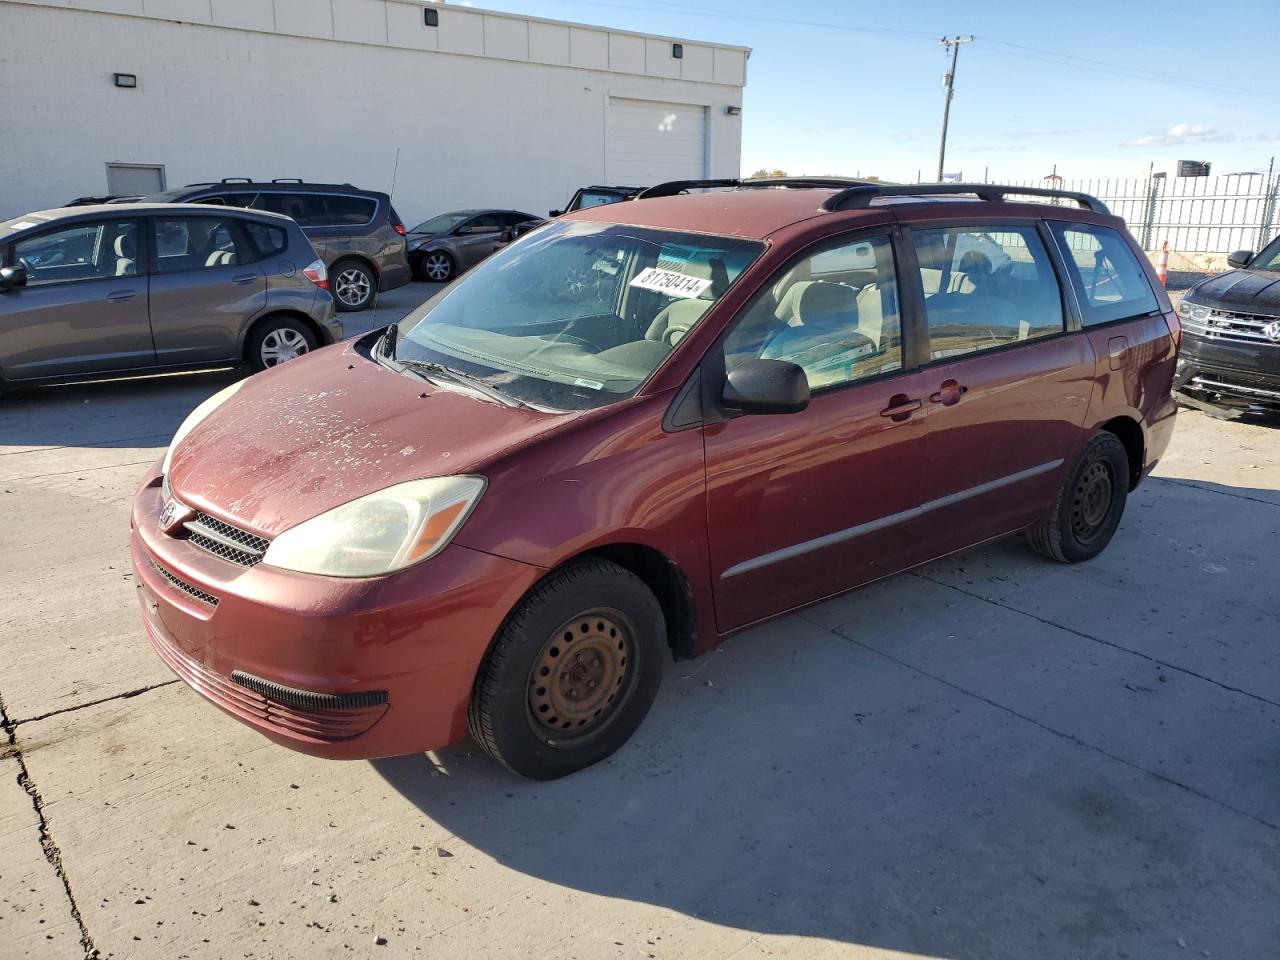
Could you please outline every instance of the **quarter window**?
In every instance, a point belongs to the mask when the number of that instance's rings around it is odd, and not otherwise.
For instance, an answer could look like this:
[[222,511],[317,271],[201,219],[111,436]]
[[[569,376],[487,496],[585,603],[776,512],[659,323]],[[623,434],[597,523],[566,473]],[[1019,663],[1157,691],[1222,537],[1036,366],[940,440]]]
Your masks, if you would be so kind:
[[170,217],[155,219],[155,244],[157,272],[164,274],[190,270],[212,269],[251,262],[255,259],[239,236],[233,221],[220,217]]
[[1083,323],[1086,327],[1150,313],[1160,309],[1146,275],[1129,245],[1120,234],[1109,228],[1052,221],[1051,226],[1066,260],[1071,278],[1081,305]]
[[1035,227],[1012,226],[964,227],[919,230],[912,233],[924,292],[930,359],[939,360],[1060,333],[1065,329],[1061,290],[1050,259]]
[[287,246],[287,235],[284,229],[246,220],[242,225],[261,258],[269,257],[283,252]]
[[886,235],[826,244],[787,268],[741,316],[724,343],[726,368],[731,369],[749,359],[776,359],[794,362],[804,369],[812,390],[821,390],[899,370],[902,366],[902,344],[896,273],[891,241]]
[[108,221],[104,222],[79,223],[14,242],[13,262],[26,268],[29,286],[138,275],[138,228],[135,222]]

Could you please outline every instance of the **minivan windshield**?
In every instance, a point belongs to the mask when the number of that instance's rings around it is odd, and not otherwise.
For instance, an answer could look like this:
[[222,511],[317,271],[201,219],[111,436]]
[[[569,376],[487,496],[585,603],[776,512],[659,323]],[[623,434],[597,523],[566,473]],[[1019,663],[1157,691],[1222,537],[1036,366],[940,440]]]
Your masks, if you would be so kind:
[[1280,272],[1280,238],[1276,238],[1261,251],[1249,265],[1249,269],[1276,272]]
[[564,221],[547,226],[504,248],[457,281],[420,314],[401,320],[395,354],[397,360],[439,365],[498,390],[514,400],[543,408],[578,410],[602,406],[633,395],[765,248],[761,242],[616,224]]

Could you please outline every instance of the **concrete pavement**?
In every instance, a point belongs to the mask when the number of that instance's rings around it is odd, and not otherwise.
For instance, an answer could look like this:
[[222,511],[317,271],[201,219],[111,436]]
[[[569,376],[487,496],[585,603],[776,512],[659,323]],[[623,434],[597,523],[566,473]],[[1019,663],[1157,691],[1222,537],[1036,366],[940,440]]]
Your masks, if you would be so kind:
[[[131,487],[191,407],[236,375],[217,372],[26,391],[0,400],[0,696],[8,745],[0,757],[0,957],[192,957],[673,958],[842,957],[1073,958],[1272,957],[1280,943],[1280,601],[1274,588],[1280,568],[1280,428],[1182,414],[1170,456],[1132,499],[1116,541],[1096,562],[1074,568],[1047,563],[1013,540],[974,550],[749,632],[698,661],[670,664],[659,700],[634,741],[609,762],[563,781],[537,785],[508,776],[471,747],[374,763],[327,763],[274,747],[177,684],[143,639],[126,552]],[[357,321],[367,330],[410,308],[427,288],[414,284]]]

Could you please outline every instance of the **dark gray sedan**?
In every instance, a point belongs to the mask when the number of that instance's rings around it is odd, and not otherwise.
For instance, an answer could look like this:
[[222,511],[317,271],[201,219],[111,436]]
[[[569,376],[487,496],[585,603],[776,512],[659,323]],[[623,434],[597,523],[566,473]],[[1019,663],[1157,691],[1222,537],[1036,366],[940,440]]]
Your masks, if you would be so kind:
[[297,224],[286,216],[202,205],[133,203],[85,206],[36,212],[0,223],[0,384],[73,379],[88,375],[144,372],[245,363],[258,371],[341,339],[342,327],[336,319],[325,265]]
[[504,229],[537,218],[518,211],[502,209],[470,209],[441,214],[415,226],[408,234],[408,256],[416,277],[420,280],[444,283],[489,256],[502,244],[501,235]]

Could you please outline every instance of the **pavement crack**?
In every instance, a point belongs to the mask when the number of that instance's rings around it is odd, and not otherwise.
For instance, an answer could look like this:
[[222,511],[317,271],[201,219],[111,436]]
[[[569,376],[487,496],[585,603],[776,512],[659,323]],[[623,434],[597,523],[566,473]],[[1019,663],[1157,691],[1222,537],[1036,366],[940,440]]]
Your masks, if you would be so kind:
[[61,851],[52,835],[44,809],[44,802],[39,790],[31,776],[16,736],[16,725],[10,721],[6,703],[0,694],[0,726],[3,730],[6,741],[5,754],[16,759],[19,765],[18,784],[30,798],[37,817],[40,843],[44,856],[61,882],[66,895],[72,917],[78,926],[84,960],[101,960],[101,954],[89,933],[73,892],[63,864]]
[[1215,489],[1194,481],[1163,477],[1150,478],[1162,482],[1196,489],[1205,492],[1268,505],[1275,507],[1280,506],[1275,501],[1220,489]]
[[51,717],[81,710],[112,701],[132,698],[158,688],[166,687],[181,682],[177,677],[169,680],[163,681],[128,691],[47,712],[36,716],[13,721],[11,725],[15,728],[19,726],[47,719]]
[[838,631],[837,635],[860,648],[942,685],[960,694],[1035,726],[1043,731],[1206,801],[1275,831],[1280,831],[1280,825],[1242,808],[1235,806],[1165,774],[1152,770],[1067,732],[1055,728],[1035,718],[902,659]]
[[1234,693],[1280,709],[1280,702],[1218,680],[1196,671],[1158,658],[1115,642],[1067,626],[1003,602],[912,570],[911,575],[966,596],[1028,618],[1055,629],[1089,641],[1104,645],[1144,660],[1162,668],[1191,677],[1210,684],[1228,692]]

